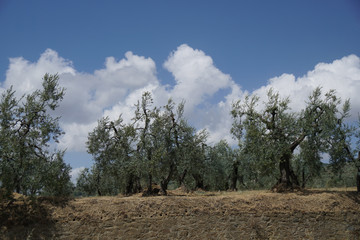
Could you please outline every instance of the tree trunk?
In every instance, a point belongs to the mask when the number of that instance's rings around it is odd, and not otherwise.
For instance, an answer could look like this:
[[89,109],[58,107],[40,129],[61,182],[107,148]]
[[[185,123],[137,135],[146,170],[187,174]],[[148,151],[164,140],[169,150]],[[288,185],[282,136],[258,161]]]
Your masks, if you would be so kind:
[[141,191],[141,186],[139,182],[139,177],[135,176],[134,174],[130,174],[129,179],[128,177],[126,188],[125,190],[125,194],[128,195],[136,193]]
[[[15,188],[15,192],[17,193],[21,193],[21,180],[17,174],[15,174],[13,182],[14,182]],[[14,189],[10,190],[13,191],[13,190]]]
[[302,172],[302,186],[301,184],[302,188],[305,188],[306,181],[305,176],[305,168],[303,165]]
[[179,186],[183,186],[184,184],[184,180],[186,176],[187,172],[187,170],[186,168],[180,176],[178,180]]
[[168,185],[173,174],[175,169],[175,164],[171,164],[170,167],[169,172],[166,178],[162,180],[161,179],[160,185],[161,189],[160,190],[163,195],[167,195],[167,191]]
[[142,195],[143,197],[152,196],[158,195],[158,194],[160,190],[160,189],[156,187],[158,186],[153,187],[152,175],[150,173],[148,176],[148,185],[146,191],[144,191]]
[[148,182],[147,191],[148,193],[152,193],[152,176],[150,173],[148,176]]
[[360,167],[358,167],[358,170],[356,180],[357,188],[357,192],[360,193]]
[[132,173],[129,177],[128,181],[127,182],[125,191],[125,195],[129,195],[132,194],[133,184],[133,182]]
[[279,192],[284,191],[292,190],[293,189],[300,186],[299,182],[297,177],[291,168],[290,161],[292,154],[286,153],[280,158],[279,168],[280,170],[280,177],[277,183],[272,189]]
[[167,182],[166,179],[163,179],[160,183],[161,190],[160,188],[160,190],[162,195],[167,195],[168,180]]
[[16,191],[15,189],[16,193],[21,193],[21,189],[19,185],[20,184],[16,184]]
[[96,187],[98,196],[102,196],[102,193],[100,189],[100,175],[98,172],[96,179]]
[[304,133],[292,143],[287,150],[280,158],[279,168],[280,170],[280,177],[277,183],[277,184],[271,189],[279,192],[280,191],[286,191],[291,190],[295,187],[299,187],[300,185],[297,177],[291,168],[290,164],[290,160],[296,147],[305,139],[306,135]]
[[286,159],[282,159],[280,162],[279,166],[280,168],[280,178],[278,183],[281,184],[285,185],[287,187],[291,187],[290,172],[290,164],[288,160]]
[[160,190],[162,195],[167,195],[167,192],[168,184],[170,180],[170,178],[165,178],[167,179],[163,179],[160,183],[161,190],[160,188]]
[[102,196],[102,194],[98,186],[97,191],[98,196]]
[[244,181],[244,176],[242,175],[241,174],[238,178],[238,179],[240,183],[243,187],[246,187],[246,185]]
[[140,177],[136,176],[135,178],[134,193],[138,193],[142,191],[141,183],[140,181]]
[[195,181],[195,189],[204,189],[204,184],[202,176],[199,174],[192,174],[193,177]]
[[231,178],[231,181],[230,190],[235,191],[237,191],[237,181],[239,177],[238,174],[238,164],[236,163],[234,163],[233,166]]

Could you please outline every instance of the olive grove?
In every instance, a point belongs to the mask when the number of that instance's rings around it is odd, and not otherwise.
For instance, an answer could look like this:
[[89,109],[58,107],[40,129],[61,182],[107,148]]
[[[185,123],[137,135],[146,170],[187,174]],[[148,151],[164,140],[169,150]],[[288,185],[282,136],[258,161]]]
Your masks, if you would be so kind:
[[[323,94],[321,88],[316,88],[309,97],[304,108],[297,113],[289,108],[290,98],[282,98],[272,89],[268,91],[267,101],[261,104],[257,96],[246,96],[243,100],[234,102],[231,113],[233,120],[231,133],[238,142],[238,147],[232,146],[222,140],[212,146],[208,144],[206,130],[198,131],[189,124],[184,116],[185,103],[176,104],[171,98],[165,106],[155,107],[150,93],[146,91],[135,106],[132,121],[125,123],[121,115],[112,122],[107,116],[99,120],[96,128],[89,133],[87,145],[89,153],[93,155],[94,163],[91,169],[84,169],[77,182],[77,191],[86,195],[112,195],[120,193],[127,194],[141,192],[145,195],[152,195],[160,193],[166,195],[168,188],[184,187],[188,190],[202,189],[207,190],[230,190],[264,188],[271,188],[276,191],[283,191],[310,186],[336,186],[350,179],[350,185],[354,184],[352,172],[360,165],[356,152],[360,150],[351,144],[354,134],[359,137],[358,129],[344,123],[349,116],[350,100],[342,101],[336,95],[335,90]],[[324,162],[324,156],[328,159],[328,163]]]

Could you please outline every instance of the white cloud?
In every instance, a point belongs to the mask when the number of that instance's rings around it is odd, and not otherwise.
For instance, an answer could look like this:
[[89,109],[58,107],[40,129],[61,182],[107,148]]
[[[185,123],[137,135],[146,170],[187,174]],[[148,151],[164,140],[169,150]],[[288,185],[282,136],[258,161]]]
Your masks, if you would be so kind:
[[[96,125],[98,119],[102,117],[104,113],[111,114],[110,109],[116,109],[126,103],[128,107],[132,107],[135,102],[130,99],[134,98],[138,99],[141,95],[141,92],[153,87],[159,85],[156,75],[156,69],[154,61],[152,59],[134,55],[133,53],[127,52],[124,59],[117,61],[112,57],[107,58],[103,69],[97,70],[92,74],[88,73],[79,73],[73,67],[71,61],[59,57],[58,53],[48,48],[40,57],[37,62],[32,63],[20,57],[10,59],[10,64],[6,76],[6,80],[1,86],[3,89],[13,85],[19,96],[32,91],[41,87],[42,78],[45,73],[53,74],[57,72],[60,76],[60,85],[66,89],[66,93],[64,99],[56,113],[61,116],[61,120],[60,124],[66,133],[60,140],[60,146],[69,150],[81,151],[85,151],[85,144],[88,134]],[[113,111],[111,115],[120,114],[122,109],[118,111]]]
[[105,69],[97,70],[94,74],[100,83],[96,85],[95,101],[102,106],[112,106],[114,102],[121,100],[125,97],[127,93],[143,87],[149,84],[157,84],[158,82],[156,75],[156,67],[154,62],[152,59],[134,55],[131,51],[125,54],[126,59],[122,59],[117,63],[113,57],[107,57],[105,65]]
[[96,126],[97,125],[97,121],[95,121],[88,124],[84,124],[80,122],[66,123],[61,124],[62,129],[65,131],[65,135],[62,136],[59,141],[59,147],[62,149],[66,149],[72,151],[77,151],[84,152],[86,151],[85,146],[86,140],[87,142],[88,133],[92,131]]
[[74,168],[70,171],[71,181],[72,183],[76,184],[77,180],[77,179],[82,171],[86,168],[84,167],[80,167],[78,168]]
[[58,56],[58,53],[48,48],[40,57],[38,61],[34,63],[28,61],[21,57],[15,58],[10,58],[10,64],[8,69],[6,73],[6,79],[2,86],[6,89],[12,85],[16,87],[17,94],[20,96],[24,94],[35,90],[41,87],[42,78],[46,72],[63,74],[66,73],[74,75],[76,71],[73,69],[71,61],[66,60]]
[[[156,97],[155,91],[159,88],[159,85],[148,84],[142,88],[135,90],[134,91],[129,93],[124,101],[119,102],[116,104],[111,108],[104,111],[104,116],[109,116],[110,119],[117,119],[120,114],[125,122],[130,122],[133,117],[134,117],[133,114],[135,110],[135,104],[140,100],[143,93],[146,92],[150,92],[155,99]],[[162,104],[157,104],[160,105]]]
[[357,115],[360,111],[360,100],[358,97],[358,93],[360,90],[360,58],[354,55],[350,55],[334,61],[331,63],[318,63],[313,70],[309,71],[306,75],[297,78],[291,74],[284,74],[278,77],[275,77],[269,80],[267,85],[260,88],[252,93],[260,96],[262,100],[266,100],[266,92],[271,88],[277,91],[284,97],[289,96],[291,100],[291,107],[295,112],[303,108],[308,97],[315,88],[319,86],[326,92],[332,89],[336,90],[338,96],[343,100],[350,99],[352,107],[352,111],[351,112],[353,117],[357,117]]
[[206,128],[209,130],[210,135],[208,140],[210,144],[214,144],[224,138],[230,145],[234,145],[238,142],[230,135],[230,130],[232,126],[232,119],[230,113],[233,102],[244,97],[247,92],[243,92],[238,84],[232,82],[231,87],[231,92],[223,98],[226,100],[220,102],[213,106],[212,111],[206,114],[210,116],[205,117],[208,119],[213,118],[206,124]]
[[170,94],[175,100],[185,99],[187,109],[191,110],[198,105],[209,99],[215,93],[221,89],[229,88],[231,86],[232,82],[230,75],[222,73],[219,69],[215,67],[212,58],[200,50],[194,49],[185,44],[178,47],[176,51],[172,52],[167,60],[164,64],[165,68],[172,73],[176,81],[176,84]]
[[[156,66],[153,60],[127,52],[124,58],[118,61],[113,57],[107,58],[103,68],[90,73],[83,73],[76,71],[70,61],[62,58],[54,51],[49,49],[44,52],[36,62],[30,62],[22,58],[12,58],[6,75],[6,79],[0,88],[6,88],[13,84],[20,95],[40,87],[42,76],[46,73],[60,73],[60,85],[66,88],[66,95],[56,114],[61,115],[61,126],[66,133],[60,140],[60,147],[73,151],[86,152],[85,145],[88,134],[97,125],[97,120],[104,116],[109,116],[113,119],[122,114],[125,121],[129,121],[132,117],[134,105],[140,98],[144,91],[150,91],[153,95],[155,105],[164,105],[171,96],[177,103],[184,99],[186,103],[185,107],[186,117],[190,123],[198,128],[207,128],[210,133],[209,142],[214,143],[224,138],[234,145],[235,142],[229,133],[232,122],[230,114],[231,105],[234,100],[241,99],[245,94],[238,83],[234,82],[229,75],[222,72],[215,66],[211,57],[206,55],[203,51],[191,48],[187,45],[182,45],[169,55],[163,66],[175,77],[175,85],[170,87],[161,84],[156,75]],[[280,92],[282,96],[290,96],[292,100],[291,107],[295,110],[301,109],[308,96],[314,88],[320,85],[325,91],[335,88],[342,99],[351,98],[352,108],[352,113],[355,117],[360,110],[360,101],[356,94],[360,91],[360,58],[352,54],[330,63],[320,63],[305,75],[301,77],[296,77],[291,74],[286,74],[270,79],[267,84],[251,93],[260,95],[265,100],[267,90],[271,87]],[[221,90],[222,96],[218,96]]]

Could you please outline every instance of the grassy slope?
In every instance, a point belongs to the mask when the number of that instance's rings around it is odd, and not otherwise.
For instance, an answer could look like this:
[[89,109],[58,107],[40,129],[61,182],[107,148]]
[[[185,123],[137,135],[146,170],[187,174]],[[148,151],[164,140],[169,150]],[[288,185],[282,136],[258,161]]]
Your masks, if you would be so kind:
[[275,239],[292,237],[292,239],[311,238],[318,239],[341,238],[356,239],[360,234],[360,196],[352,189],[343,189],[321,190],[317,189],[283,194],[266,191],[224,192],[204,192],[200,191],[189,194],[181,192],[180,190],[170,191],[170,196],[144,197],[137,195],[129,197],[118,196],[114,197],[97,197],[81,198],[69,201],[65,204],[52,204],[48,201],[44,201],[36,206],[20,207],[25,205],[20,200],[16,202],[17,210],[9,214],[8,219],[2,218],[2,233],[8,238],[48,238],[71,239],[81,238],[98,239],[135,239],[139,238],[154,239],[180,238],[201,239]]

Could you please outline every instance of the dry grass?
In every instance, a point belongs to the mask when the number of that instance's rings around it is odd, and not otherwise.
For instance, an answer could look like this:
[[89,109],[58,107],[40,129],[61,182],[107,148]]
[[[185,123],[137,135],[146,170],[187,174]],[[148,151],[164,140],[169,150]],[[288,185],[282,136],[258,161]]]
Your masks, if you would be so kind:
[[[75,239],[82,236],[88,236],[91,240],[100,235],[100,239],[121,238],[125,239],[134,238],[177,238],[204,239],[239,239],[236,234],[244,234],[250,238],[257,239],[276,239],[280,236],[298,236],[298,238],[309,238],[318,236],[350,238],[358,233],[360,225],[360,195],[352,188],[347,189],[317,189],[287,193],[275,193],[268,191],[217,192],[198,191],[191,193],[184,192],[180,189],[169,191],[169,196],[141,197],[140,194],[131,196],[99,197],[78,198],[70,201],[63,205],[50,203],[50,201],[42,201],[39,213],[33,210],[32,214],[44,214],[48,226],[46,234],[42,232],[42,225],[32,229],[31,235],[69,239]],[[20,231],[13,218],[12,226],[3,224],[3,232],[8,231],[9,236],[18,235]],[[336,228],[345,235],[326,235],[326,233]],[[327,224],[320,228],[315,224],[320,224],[319,220]],[[25,227],[22,231],[30,235],[30,230]],[[17,206],[21,205],[22,198],[18,197]],[[291,220],[294,224],[286,224]]]

